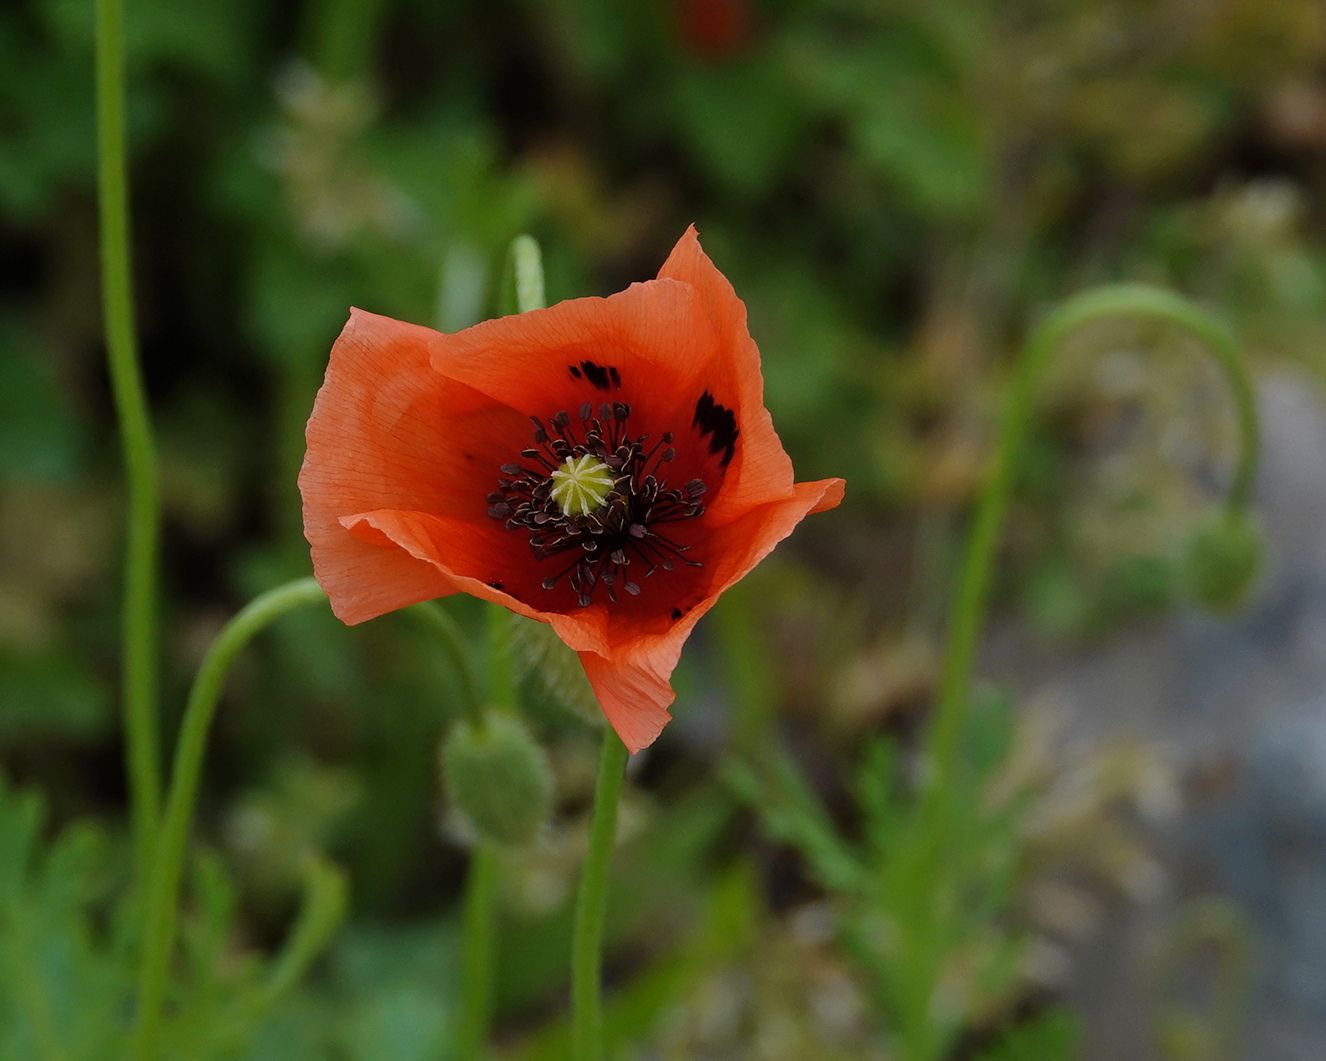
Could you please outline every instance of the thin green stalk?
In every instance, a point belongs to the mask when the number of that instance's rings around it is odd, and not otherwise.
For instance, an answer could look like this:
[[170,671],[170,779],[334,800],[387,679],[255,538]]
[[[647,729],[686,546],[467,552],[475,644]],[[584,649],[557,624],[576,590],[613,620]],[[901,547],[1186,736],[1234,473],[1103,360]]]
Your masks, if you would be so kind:
[[960,566],[934,721],[929,734],[929,774],[918,812],[926,819],[928,844],[914,870],[922,903],[909,920],[909,935],[917,939],[919,949],[908,964],[907,1011],[913,1016],[902,1024],[903,1055],[917,1061],[929,1061],[943,1055],[947,1035],[932,1017],[942,967],[932,960],[942,950],[935,941],[947,914],[940,881],[957,842],[962,744],[967,727],[972,668],[991,593],[995,553],[1033,413],[1034,392],[1050,359],[1071,332],[1110,316],[1139,318],[1175,326],[1201,339],[1216,358],[1232,391],[1240,432],[1239,460],[1225,501],[1226,511],[1238,515],[1249,502],[1258,456],[1258,422],[1251,384],[1233,336],[1212,318],[1178,295],[1139,284],[1097,288],[1067,300],[1035,328],[1016,363],[997,438],[991,470],[979,497]]
[[[580,1061],[600,1058],[602,1046],[601,942],[608,886],[608,867],[615,837],[618,808],[628,752],[611,727],[605,727],[590,830],[589,847],[577,898],[572,955],[573,1032],[573,1057]],[[523,234],[514,240],[509,252],[507,273],[499,301],[504,311],[526,312],[545,305],[544,277],[539,246],[533,238]],[[505,657],[509,640],[509,626],[495,620],[489,629],[494,695],[513,679],[509,662]]]
[[511,641],[511,623],[508,612],[500,605],[490,604],[486,610],[486,632],[488,655],[488,700],[494,706],[511,709],[516,704],[517,686]]
[[777,701],[777,688],[775,676],[768,666],[766,650],[757,627],[748,583],[728,590],[721,604],[712,614],[710,628],[716,638],[720,656],[724,661],[729,684],[728,694],[732,701],[731,738],[734,747],[742,758],[763,759],[773,746],[770,737],[773,710]]
[[178,895],[186,844],[196,802],[208,737],[224,682],[235,658],[255,635],[278,618],[299,607],[326,602],[326,596],[313,578],[301,578],[259,595],[230,620],[211,644],[191,688],[175,755],[172,778],[150,880],[144,943],[140,969],[138,1006],[132,1041],[133,1057],[149,1061],[157,1056],[162,1007],[177,917]]
[[64,1061],[68,1056],[61,1044],[45,978],[32,973],[42,960],[41,940],[36,939],[37,927],[30,919],[18,919],[12,926],[4,971],[9,983],[15,986],[16,1001],[25,1013],[32,1034],[33,1046],[42,1061]]
[[141,886],[150,864],[160,804],[160,784],[156,680],[158,492],[153,436],[138,358],[132,294],[126,154],[122,0],[96,0],[96,82],[98,142],[98,182],[103,305],[108,362],[126,478],[125,582],[122,609],[122,697],[136,872]]
[[[485,1051],[492,1020],[497,928],[497,855],[491,844],[480,842],[472,854],[468,868],[463,899],[462,936],[462,970],[460,1011],[459,1056],[479,1059]],[[483,726],[486,716],[470,649],[458,624],[441,606],[434,602],[427,602],[410,610],[440,636],[458,676],[465,715],[472,725]],[[494,606],[488,610],[489,638],[496,643],[504,611]],[[502,670],[494,663],[490,667],[490,695],[499,695],[503,691],[491,689]]]
[[[492,844],[481,840],[472,852],[463,899],[462,978],[460,1057],[482,1057],[489,1037],[493,1013],[498,907],[497,900],[498,856]],[[532,237],[524,234],[513,240],[499,291],[501,312],[522,312],[544,306],[544,288],[540,247]],[[511,651],[511,623],[506,609],[492,603],[486,608],[487,676],[488,704],[498,708],[512,710],[517,702],[517,685]],[[476,694],[471,698],[470,721],[481,728],[486,716]]]
[[462,965],[462,996],[458,1053],[460,1057],[477,1059],[485,1054],[492,1020],[497,940],[497,891],[498,859],[492,844],[480,842],[474,850],[469,865],[463,902]]
[[[489,1037],[493,1014],[498,916],[497,891],[498,859],[492,843],[479,839],[471,854],[464,890],[462,925],[462,990],[459,1044],[461,1057],[476,1058],[483,1056]],[[514,705],[516,692],[509,648],[510,640],[507,613],[498,605],[489,605],[486,610],[488,653],[488,697],[491,704],[509,709]],[[475,727],[484,727],[487,715],[476,695],[467,715]]]
[[[536,240],[525,233],[514,238],[509,248],[505,267],[499,284],[498,307],[501,313],[522,313],[545,307],[545,289],[541,250]],[[494,705],[513,706],[516,700],[516,683],[513,662],[510,657],[511,627],[506,609],[492,604],[488,607],[489,698]]]
[[441,605],[434,601],[429,601],[410,608],[408,612],[436,635],[446,654],[456,676],[464,712],[473,723],[479,724],[483,717],[478,678],[475,670],[471,648],[459,624]]
[[572,972],[573,1020],[573,1058],[577,1061],[597,1061],[602,1055],[601,946],[607,896],[609,863],[614,844],[619,803],[628,752],[611,727],[605,727],[590,830],[588,850],[578,893],[573,934]]
[[1050,358],[1070,334],[1087,325],[1109,317],[1131,317],[1172,325],[1195,336],[1214,354],[1233,395],[1240,436],[1238,460],[1225,503],[1230,512],[1240,512],[1249,504],[1259,453],[1258,419],[1252,387],[1238,344],[1226,327],[1187,300],[1170,292],[1141,284],[1100,286],[1069,299],[1043,320],[1031,335],[1018,360],[1000,426],[992,467],[979,499],[960,569],[935,717],[930,736],[932,790],[942,799],[957,758],[966,721],[973,659],[989,602],[994,556],[1032,415],[1035,389]]
[[337,86],[365,77],[371,70],[379,40],[383,16],[388,10],[385,0],[327,0],[306,8],[306,21],[303,34],[305,51],[318,73],[330,83]]
[[304,868],[303,891],[299,913],[279,953],[274,957],[264,982],[252,992],[241,996],[233,1011],[222,1019],[225,1030],[220,1034],[217,1050],[218,1056],[228,1056],[240,1052],[258,1023],[296,987],[313,963],[327,948],[344,919],[348,900],[348,885],[344,871],[320,857],[310,857]]
[[[143,1059],[155,1057],[160,1030],[161,1011],[178,910],[178,895],[187,838],[193,815],[209,733],[224,682],[238,653],[262,630],[282,616],[302,606],[326,602],[326,596],[313,578],[300,578],[257,596],[226,624],[211,644],[192,686],[175,754],[171,786],[151,876],[144,941],[140,967],[138,1008],[133,1036],[133,1056]],[[333,915],[343,904],[343,888],[333,868],[316,866],[310,872],[308,903],[264,995],[268,1004],[280,997],[311,959],[336,919]],[[470,711],[477,702],[477,683],[462,631],[439,606],[429,602],[410,611],[437,635],[453,665]]]
[[[526,233],[514,238],[509,248],[506,268],[500,285],[499,302],[501,311],[527,312],[545,307],[545,289],[541,250],[537,241]],[[513,706],[516,700],[516,683],[511,651],[511,627],[506,609],[492,604],[488,609],[489,685],[490,700],[496,705]]]
[[[463,900],[462,935],[462,956],[463,966],[460,1029],[460,1057],[481,1058],[486,1048],[492,1023],[498,929],[497,879],[499,867],[496,850],[491,843],[480,839],[474,846],[467,871]],[[510,625],[507,611],[494,603],[485,608],[488,672],[487,677],[488,703],[504,709],[513,709],[516,699],[516,681],[510,653]],[[483,706],[476,696],[468,718],[477,727],[483,727],[487,716]]]
[[545,283],[540,246],[536,240],[527,234],[522,234],[513,240],[509,253],[514,290],[515,312],[522,313],[546,306]]
[[256,1017],[269,1011],[296,987],[314,961],[328,945],[344,918],[348,900],[348,884],[344,872],[334,864],[319,857],[310,857],[304,870],[303,893],[299,915],[281,950],[276,956],[258,996]]

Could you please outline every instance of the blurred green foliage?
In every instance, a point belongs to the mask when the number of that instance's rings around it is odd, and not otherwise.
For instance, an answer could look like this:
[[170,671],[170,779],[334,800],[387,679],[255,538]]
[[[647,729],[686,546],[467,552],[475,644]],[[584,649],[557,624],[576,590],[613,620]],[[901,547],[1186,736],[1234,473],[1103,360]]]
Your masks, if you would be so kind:
[[[570,0],[177,4],[128,0],[134,230],[143,352],[164,467],[168,725],[205,644],[240,600],[308,568],[295,485],[306,414],[349,304],[455,329],[491,313],[501,255],[517,231],[542,239],[551,299],[609,291],[651,275],[690,220],[744,299],[764,355],[768,401],[801,478],[846,475],[848,506],[795,541],[694,644],[679,677],[679,720],[636,778],[610,918],[611,1030],[624,1056],[729,1057],[804,1057],[807,1043],[865,1058],[906,1034],[988,1045],[991,1059],[1063,1056],[1074,1035],[1059,1011],[1019,1026],[1006,912],[1025,894],[1012,804],[982,823],[949,880],[956,917],[929,946],[882,931],[878,918],[907,918],[907,845],[919,843],[901,782],[915,710],[929,699],[953,548],[985,460],[1008,359],[1027,322],[1055,298],[1105,277],[1174,285],[1229,312],[1262,363],[1326,372],[1326,247],[1319,233],[1326,126],[1326,11],[1317,0],[1027,0],[920,5],[893,0],[659,0],[613,8]],[[18,788],[0,791],[0,1055],[110,1057],[129,995],[126,912],[109,901],[123,879],[123,797],[114,713],[120,475],[99,340],[90,5],[82,0],[15,0],[0,12],[0,763]],[[287,618],[236,668],[209,759],[187,937],[170,1043],[178,1056],[444,1057],[454,1023],[457,902],[465,850],[447,828],[434,768],[438,738],[457,713],[451,675],[423,632],[393,617],[351,633],[323,615]],[[1144,359],[1166,337],[1122,327],[1077,343],[1046,400],[1007,545],[1008,603],[1054,638],[1095,637],[1176,599],[1178,550],[1227,468],[1232,429],[1217,388],[1185,345]],[[499,1044],[513,1056],[559,1056],[568,913],[593,771],[581,721],[556,705],[584,694],[533,673],[524,692],[558,778],[559,813],[534,852],[506,867]],[[272,995],[273,958],[308,870],[325,852],[350,876],[350,921],[305,989]],[[785,769],[744,787],[796,855],[751,845],[735,792],[710,780],[725,752],[773,748],[790,731],[809,777]],[[909,959],[963,965],[966,986],[939,1020],[908,996]],[[807,934],[797,912],[824,900],[838,931]],[[831,779],[861,772],[853,799],[824,813],[815,800],[845,798]],[[859,1008],[808,1009],[807,982]],[[972,802],[1003,762],[994,753],[967,783]],[[886,727],[899,737],[859,760],[854,750]],[[795,961],[805,982],[769,971]]]
[[[796,847],[839,906],[839,933],[870,986],[900,1058],[916,1061],[946,1057],[972,1019],[983,1020],[1014,997],[1019,961],[1017,941],[1001,922],[1009,910],[1021,848],[1021,810],[1027,794],[1014,788],[991,800],[994,775],[1006,763],[1012,732],[1006,707],[987,707],[975,714],[970,771],[952,779],[954,805],[964,809],[954,829],[939,828],[926,803],[903,789],[897,748],[880,740],[867,747],[851,787],[860,812],[862,836],[857,843],[840,836],[829,814],[789,762],[773,763],[771,778],[761,781],[756,771],[738,765],[729,769],[729,778],[746,801],[759,810],[775,837]],[[1049,1056],[1069,1056],[1068,1048]]]

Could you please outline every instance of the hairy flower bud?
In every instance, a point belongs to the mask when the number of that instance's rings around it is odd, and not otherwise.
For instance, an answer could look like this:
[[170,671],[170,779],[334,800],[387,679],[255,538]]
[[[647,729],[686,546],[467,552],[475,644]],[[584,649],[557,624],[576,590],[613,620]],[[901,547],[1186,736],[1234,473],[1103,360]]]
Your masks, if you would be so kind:
[[518,719],[506,712],[487,711],[481,724],[465,721],[457,722],[441,748],[441,764],[449,800],[481,839],[505,845],[520,845],[532,842],[550,816],[553,799],[553,778],[546,754]]
[[531,682],[541,694],[555,706],[592,725],[602,725],[603,717],[593,690],[576,653],[564,644],[548,624],[538,622],[512,614],[509,618],[512,659],[522,679]]
[[1254,522],[1244,513],[1221,512],[1202,523],[1188,540],[1183,563],[1184,580],[1188,594],[1195,602],[1212,611],[1232,611],[1244,603],[1261,569],[1264,549],[1262,534]]

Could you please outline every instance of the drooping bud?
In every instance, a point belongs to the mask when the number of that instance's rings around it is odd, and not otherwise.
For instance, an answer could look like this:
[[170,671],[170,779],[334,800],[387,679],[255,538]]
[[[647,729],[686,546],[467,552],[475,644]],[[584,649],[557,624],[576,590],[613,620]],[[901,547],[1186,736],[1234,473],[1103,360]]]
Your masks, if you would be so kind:
[[1221,512],[1203,522],[1188,541],[1183,562],[1184,580],[1188,595],[1198,604],[1213,611],[1223,612],[1236,610],[1247,598],[1262,567],[1264,548],[1262,534],[1253,520],[1243,513]]
[[481,838],[502,845],[519,846],[533,841],[551,814],[553,799],[553,778],[546,754],[517,718],[506,712],[489,710],[480,724],[465,720],[456,724],[442,745],[441,760],[444,782],[452,805]]

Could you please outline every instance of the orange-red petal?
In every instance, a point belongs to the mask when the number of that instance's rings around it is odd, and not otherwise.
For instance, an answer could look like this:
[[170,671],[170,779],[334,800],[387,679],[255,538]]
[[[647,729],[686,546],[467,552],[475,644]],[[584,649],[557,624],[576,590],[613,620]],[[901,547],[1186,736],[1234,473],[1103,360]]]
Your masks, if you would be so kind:
[[352,536],[340,522],[347,515],[382,509],[422,511],[470,521],[477,531],[493,533],[499,529],[485,516],[484,497],[492,487],[494,467],[508,458],[510,432],[525,429],[526,420],[480,393],[439,376],[430,366],[430,356],[439,334],[430,330],[355,309],[332,349],[330,363],[306,430],[307,451],[298,481],[303,499],[305,534],[311,545],[314,569],[339,618],[352,625],[416,602],[457,592],[453,579],[405,551]]
[[[796,484],[790,497],[756,506],[730,525],[717,530],[710,546],[714,574],[708,594],[662,633],[602,642],[593,648],[577,643],[588,676],[607,717],[629,749],[634,752],[652,742],[670,717],[667,709],[675,696],[668,682],[678,662],[683,645],[698,622],[728,588],[744,577],[810,513],[831,509],[842,501],[845,483],[839,478]],[[560,616],[552,619],[558,629]]]
[[[431,363],[438,372],[533,416],[548,417],[560,409],[575,409],[584,401],[597,402],[623,397],[633,406],[633,419],[650,420],[670,411],[687,396],[695,402],[695,378],[715,355],[716,337],[707,314],[692,286],[666,279],[637,284],[606,298],[579,298],[542,309],[484,322],[458,333],[441,337]],[[585,360],[601,366],[613,366],[620,379],[620,390],[600,391],[570,370]]]
[[591,652],[581,652],[580,658],[592,687],[608,720],[629,751],[633,754],[651,745],[671,718],[667,708],[676,697],[666,676],[661,676],[644,666],[612,660]]
[[748,331],[746,306],[701,247],[694,224],[682,236],[660,270],[659,277],[685,282],[696,292],[718,338],[715,358],[702,370],[702,378],[716,399],[734,410],[741,435],[722,490],[709,508],[709,516],[715,524],[727,521],[753,505],[787,495],[793,487],[792,464],[781,443],[763,401],[763,381],[758,348]]

